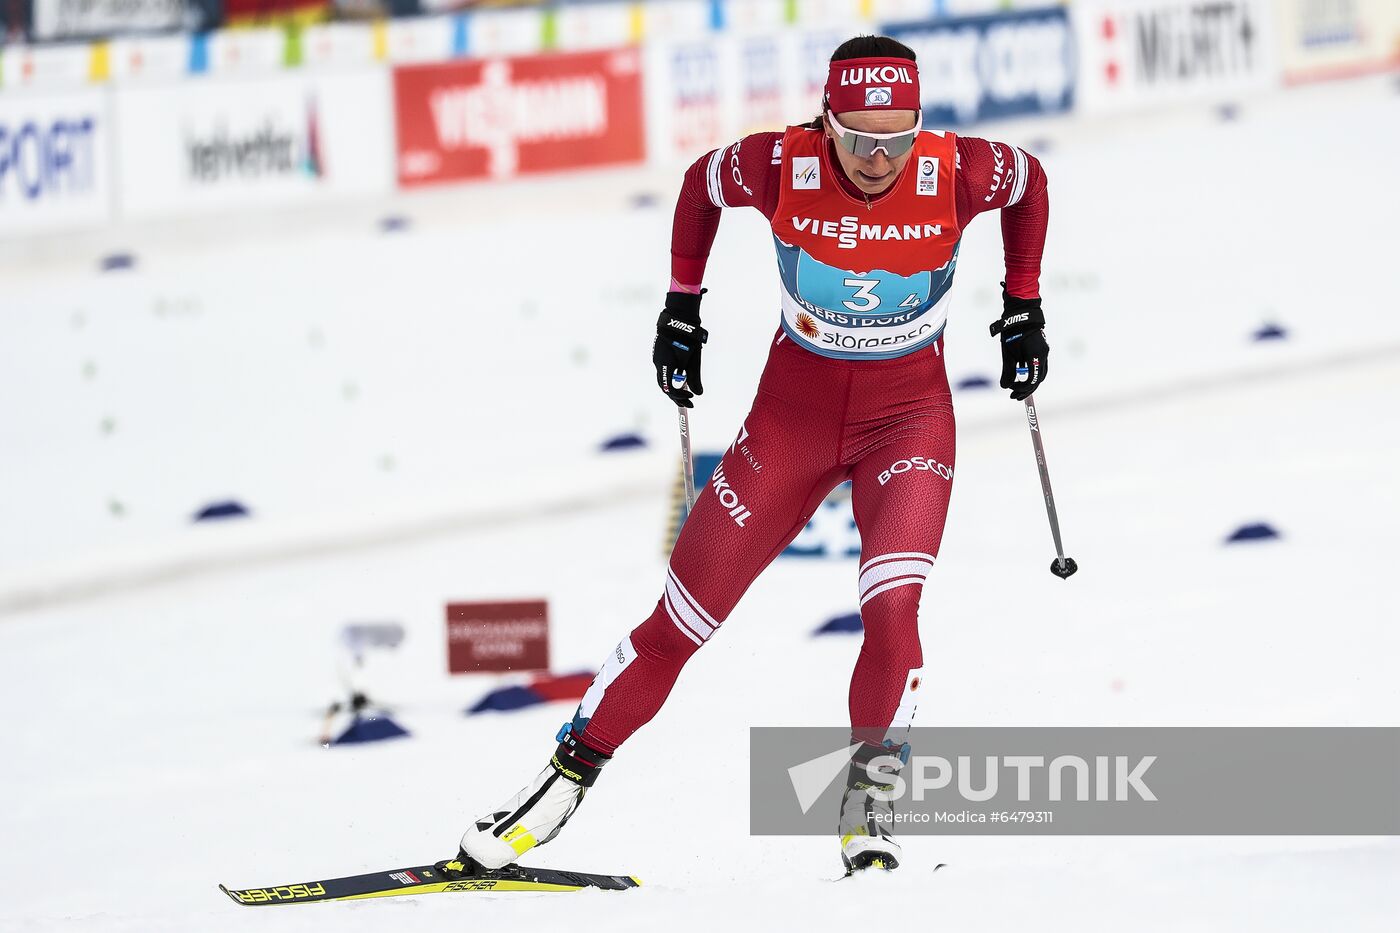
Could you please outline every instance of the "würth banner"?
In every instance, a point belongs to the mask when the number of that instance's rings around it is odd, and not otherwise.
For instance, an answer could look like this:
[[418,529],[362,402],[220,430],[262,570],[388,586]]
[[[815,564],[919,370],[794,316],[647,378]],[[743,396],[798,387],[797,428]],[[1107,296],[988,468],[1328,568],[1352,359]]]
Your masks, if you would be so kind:
[[643,108],[640,62],[634,49],[447,62],[394,69],[398,178],[401,187],[483,178],[509,178],[517,175],[637,162],[644,158]]
[[547,603],[542,600],[522,601],[451,603],[447,605],[447,632],[449,672],[456,673],[548,670],[549,652]]

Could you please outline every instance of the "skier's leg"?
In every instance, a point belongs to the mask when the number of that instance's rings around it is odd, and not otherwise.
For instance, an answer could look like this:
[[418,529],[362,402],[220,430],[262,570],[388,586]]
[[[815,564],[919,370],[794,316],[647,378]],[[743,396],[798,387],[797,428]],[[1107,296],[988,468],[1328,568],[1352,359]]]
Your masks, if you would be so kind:
[[858,587],[864,638],[852,679],[849,701],[853,737],[877,745],[889,737],[899,744],[913,717],[922,658],[918,626],[918,610],[924,582],[939,552],[952,486],[954,454],[953,423],[949,414],[945,430],[900,438],[868,454],[853,470],[852,503],[862,542]]
[[[830,490],[846,477],[844,468],[835,467],[813,475],[804,473],[797,456],[789,461],[780,454],[785,438],[765,444],[760,421],[751,415],[734,446],[726,454],[686,522],[672,554],[662,594],[649,617],[620,642],[607,659],[577,710],[571,727],[590,747],[609,754],[659,711],[686,661],[715,633],[759,573],[792,541]],[[800,453],[800,444],[787,443],[791,453]]]
[[570,722],[560,731],[557,752],[532,783],[505,804],[478,819],[462,838],[462,853],[488,868],[501,866],[558,834],[617,747],[658,712],[684,664],[724,621],[754,578],[799,532],[830,489],[845,478],[848,469],[822,461],[820,450],[835,460],[837,425],[761,390],[742,429],[699,496],[673,550],[662,595],[651,615],[612,650]]
[[[864,743],[852,762],[841,814],[842,859],[850,870],[872,866],[896,868],[901,852],[891,833],[893,805],[870,796],[869,790],[885,785],[907,758],[905,740],[915,712],[923,662],[918,629],[918,613],[923,584],[938,554],[951,491],[955,447],[952,409],[919,419],[917,432],[905,433],[865,455],[852,471],[852,502],[863,545],[858,583],[864,638],[850,684],[849,705],[853,738]],[[867,767],[872,759],[883,757],[883,766]]]

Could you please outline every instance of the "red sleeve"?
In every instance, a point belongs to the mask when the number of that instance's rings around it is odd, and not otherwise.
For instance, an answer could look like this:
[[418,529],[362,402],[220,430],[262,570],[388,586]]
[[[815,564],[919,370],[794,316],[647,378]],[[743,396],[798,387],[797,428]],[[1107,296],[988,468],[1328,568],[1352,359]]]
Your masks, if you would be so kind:
[[730,146],[707,153],[691,165],[685,174],[673,219],[671,290],[698,292],[708,258],[718,227],[722,208],[746,206],[756,208],[770,218],[776,210],[779,191],[782,133],[766,132],[747,136]]
[[964,229],[977,214],[992,210],[1001,210],[1007,289],[1014,297],[1039,298],[1039,277],[1049,215],[1048,189],[1043,168],[1036,158],[1013,146],[974,137],[958,137],[958,168],[956,194],[959,227]]

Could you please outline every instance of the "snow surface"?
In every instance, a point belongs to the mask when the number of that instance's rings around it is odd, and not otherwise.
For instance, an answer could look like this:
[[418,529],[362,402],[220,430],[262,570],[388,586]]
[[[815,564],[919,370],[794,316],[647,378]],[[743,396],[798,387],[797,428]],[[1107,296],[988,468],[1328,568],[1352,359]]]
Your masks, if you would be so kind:
[[[840,882],[836,839],[749,837],[746,764],[749,725],[841,724],[856,639],[811,639],[813,627],[856,606],[854,562],[777,561],[684,675],[661,716],[625,747],[561,838],[531,854],[535,864],[638,875],[646,886],[629,894],[465,895],[248,911],[216,890],[349,874],[447,857],[469,819],[512,793],[543,764],[568,704],[468,719],[460,711],[498,680],[445,675],[442,606],[449,599],[548,596],[556,670],[591,669],[657,598],[670,477],[607,488],[608,462],[628,476],[670,471],[673,415],[647,384],[648,328],[663,278],[668,207],[630,208],[632,192],[667,190],[675,179],[621,174],[401,198],[389,207],[415,220],[406,234],[378,235],[370,207],[269,231],[247,218],[231,234],[151,228],[5,247],[6,297],[0,324],[0,710],[0,930],[209,931],[814,928],[1242,930],[1395,929],[1400,846],[1394,838],[1165,838],[905,837],[907,864],[893,875]],[[1232,123],[1203,110],[1109,124],[1052,123],[997,128],[997,138],[1042,140],[1055,205],[1044,281],[1054,366],[1039,404],[1067,548],[1082,570],[1065,583],[1044,572],[1052,553],[1021,409],[995,392],[961,392],[958,482],[940,562],[925,591],[926,725],[1396,725],[1400,706],[1393,585],[1399,505],[1394,401],[1400,328],[1389,284],[1399,247],[1400,183],[1388,172],[1400,140],[1400,98],[1387,80],[1311,88],[1249,104]],[[726,219],[709,275],[707,393],[694,418],[702,449],[727,445],[745,409],[776,317],[770,251],[758,215]],[[371,663],[369,686],[415,735],[373,748],[321,749],[319,711],[337,695],[335,638],[344,622],[384,619],[406,625],[404,647]],[[947,349],[952,377],[992,372],[999,232],[987,218],[970,228]],[[227,495],[248,499],[256,515],[243,526],[189,528],[196,507]],[[590,451],[605,436],[640,429],[659,451],[602,461]],[[1282,541],[1225,548],[1231,529],[1261,519],[1281,529]],[[237,538],[240,558],[181,567],[180,553]],[[120,245],[139,256],[132,274],[97,275],[95,257]],[[288,529],[322,522],[356,546],[322,550]],[[82,590],[137,551],[145,578]],[[1266,320],[1289,328],[1289,341],[1255,344],[1247,335]],[[1338,203],[1314,184],[1354,172]],[[23,584],[38,575],[55,583],[37,596]]]

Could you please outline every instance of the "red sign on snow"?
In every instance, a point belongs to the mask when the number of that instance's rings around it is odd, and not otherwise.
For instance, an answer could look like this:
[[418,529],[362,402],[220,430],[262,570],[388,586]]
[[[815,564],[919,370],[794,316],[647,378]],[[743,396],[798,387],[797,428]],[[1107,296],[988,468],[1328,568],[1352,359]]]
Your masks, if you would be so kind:
[[401,187],[482,178],[510,178],[518,175],[642,161],[644,154],[643,107],[640,61],[635,49],[455,61],[394,68],[394,84],[398,178]]
[[525,601],[450,603],[447,607],[447,635],[449,672],[457,673],[548,670],[549,665],[548,622],[547,603],[542,600]]

